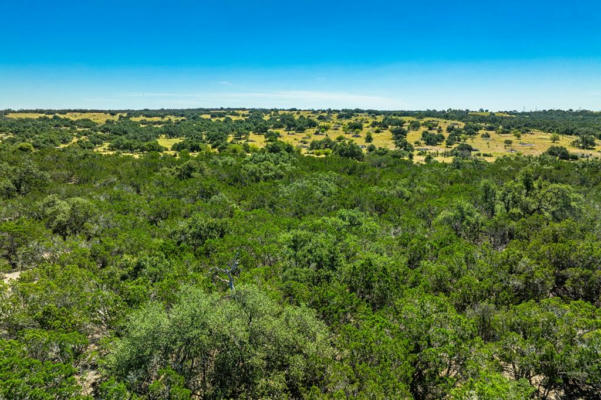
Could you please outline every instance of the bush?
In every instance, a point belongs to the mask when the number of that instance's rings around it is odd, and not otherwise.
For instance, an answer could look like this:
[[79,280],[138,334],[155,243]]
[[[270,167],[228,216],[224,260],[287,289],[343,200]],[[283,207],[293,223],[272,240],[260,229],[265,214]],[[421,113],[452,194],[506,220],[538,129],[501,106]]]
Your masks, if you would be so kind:
[[424,131],[421,136],[422,140],[426,145],[431,146],[435,146],[443,142],[445,139],[444,135],[443,135],[439,133],[432,133],[425,131]]
[[33,145],[32,144],[27,142],[22,142],[24,143],[19,143],[16,147],[18,151],[26,153],[30,153],[34,151]]
[[551,146],[546,150],[544,154],[552,156],[552,157],[556,157],[562,160],[569,160],[570,158],[570,154],[568,150],[565,147],[561,146]]
[[302,397],[306,389],[322,381],[329,361],[334,355],[329,343],[330,335],[326,326],[317,320],[313,312],[303,307],[281,306],[253,286],[242,286],[232,295],[209,294],[194,288],[186,288],[179,295],[175,304],[168,310],[158,303],[151,303],[131,316],[124,337],[115,344],[109,362],[109,368],[116,377],[126,382],[130,390],[142,395],[156,387],[163,370],[172,371],[180,388],[203,394],[205,399],[236,398],[251,393],[258,399],[284,395],[297,398]]

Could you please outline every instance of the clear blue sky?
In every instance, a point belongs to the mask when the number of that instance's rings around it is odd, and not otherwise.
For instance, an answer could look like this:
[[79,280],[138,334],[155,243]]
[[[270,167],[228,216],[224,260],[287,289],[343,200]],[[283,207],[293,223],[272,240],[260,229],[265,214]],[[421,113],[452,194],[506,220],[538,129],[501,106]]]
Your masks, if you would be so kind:
[[413,1],[237,1],[137,1],[89,0],[67,1],[0,1],[0,108],[160,108],[237,106],[323,108],[355,107],[389,109],[462,108],[512,109],[573,108],[601,109],[601,2],[597,1]]

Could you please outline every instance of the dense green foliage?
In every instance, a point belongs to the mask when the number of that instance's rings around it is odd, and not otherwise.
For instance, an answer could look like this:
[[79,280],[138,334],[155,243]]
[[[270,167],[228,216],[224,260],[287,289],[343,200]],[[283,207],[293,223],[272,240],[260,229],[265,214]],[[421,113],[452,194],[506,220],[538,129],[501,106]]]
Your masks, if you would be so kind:
[[[61,149],[38,145],[34,120],[29,120],[34,148],[15,147],[24,140],[6,140],[0,147],[0,271],[21,275],[0,285],[0,398],[14,399],[373,398],[451,399],[598,398],[601,387],[601,162],[594,160],[572,162],[560,147],[538,158],[504,157],[491,164],[469,158],[470,148],[459,148],[455,162],[416,165],[392,152],[363,152],[344,141],[324,141],[314,145],[332,152],[327,158],[306,157],[274,138],[263,150],[242,149],[225,143],[220,152],[209,151],[203,135],[195,157],[183,151],[177,157],[150,151],[137,156],[103,155],[76,145]],[[395,130],[400,145],[408,130],[391,115],[385,124]],[[131,129],[120,136],[143,137],[148,143],[156,138]],[[290,129],[302,129],[286,117],[276,122]]]

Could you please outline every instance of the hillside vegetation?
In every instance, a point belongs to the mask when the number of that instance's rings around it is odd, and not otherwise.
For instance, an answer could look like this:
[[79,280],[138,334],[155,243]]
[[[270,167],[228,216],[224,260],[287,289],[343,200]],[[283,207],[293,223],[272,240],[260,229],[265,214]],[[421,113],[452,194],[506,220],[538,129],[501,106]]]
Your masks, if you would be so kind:
[[[427,112],[396,116],[375,112],[340,111],[328,122],[328,112],[264,111],[168,111],[94,113],[97,122],[72,114],[0,119],[3,135],[0,150],[0,399],[309,399],[595,399],[601,392],[601,164],[596,150],[571,146],[577,140],[597,142],[598,114],[552,112],[533,116]],[[301,121],[346,126],[367,117],[360,131],[392,136],[393,148],[362,149],[352,142],[320,135],[302,151],[284,140],[305,134],[276,125]],[[524,129],[523,136],[559,134],[560,143],[538,155],[476,156],[482,130],[504,137]],[[439,162],[427,152],[420,163],[411,139],[427,125],[432,135],[441,127],[446,144],[435,144],[450,162]]]
[[322,156],[333,152],[360,153],[396,150],[403,156],[422,163],[426,160],[450,161],[458,151],[469,149],[471,156],[491,161],[506,154],[540,155],[552,147],[563,147],[575,157],[600,157],[601,113],[549,111],[530,113],[500,113],[457,111],[435,112],[389,112],[362,110],[235,110],[231,109],[201,110],[121,111],[44,111],[16,112],[6,111],[0,121],[0,136],[16,144],[20,141],[30,142],[35,148],[73,145],[106,153],[116,151],[134,154],[147,151],[174,152],[185,150],[195,153],[205,149],[222,150],[231,144],[237,144],[241,151],[250,152],[252,148],[263,148],[268,140],[278,139],[297,148],[304,154]]

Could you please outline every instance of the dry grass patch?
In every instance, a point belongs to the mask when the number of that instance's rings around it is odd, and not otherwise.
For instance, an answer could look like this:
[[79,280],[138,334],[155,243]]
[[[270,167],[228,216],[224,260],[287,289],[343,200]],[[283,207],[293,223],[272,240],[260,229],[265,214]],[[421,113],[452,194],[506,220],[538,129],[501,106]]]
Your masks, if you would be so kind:
[[117,120],[121,115],[125,116],[125,113],[117,113],[113,115],[108,113],[96,112],[73,112],[53,114],[34,113],[22,112],[14,112],[6,114],[6,117],[11,118],[28,118],[35,119],[45,117],[51,118],[54,116],[76,120],[79,119],[89,119],[96,123],[100,124],[104,124],[108,120]]
[[185,139],[181,138],[168,138],[164,136],[162,136],[157,139],[158,144],[170,150],[171,150],[173,146],[177,143],[181,142]]
[[173,122],[183,120],[186,118],[182,117],[167,115],[169,116],[155,116],[151,117],[141,116],[131,117],[130,120],[137,122]]

